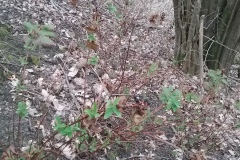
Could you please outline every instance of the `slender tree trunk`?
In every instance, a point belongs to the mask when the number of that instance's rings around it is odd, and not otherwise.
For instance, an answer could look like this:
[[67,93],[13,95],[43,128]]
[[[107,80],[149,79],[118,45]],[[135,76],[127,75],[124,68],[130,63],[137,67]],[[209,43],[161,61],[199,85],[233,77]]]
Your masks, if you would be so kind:
[[182,67],[185,72],[191,74],[195,74],[199,72],[200,61],[199,60],[200,58],[198,53],[199,45],[199,22],[201,15],[205,15],[204,34],[204,55],[203,59],[208,68],[215,69],[219,68],[228,70],[233,62],[235,55],[240,52],[240,0],[173,0],[174,7],[175,25],[176,38],[175,41],[175,59],[179,67]]

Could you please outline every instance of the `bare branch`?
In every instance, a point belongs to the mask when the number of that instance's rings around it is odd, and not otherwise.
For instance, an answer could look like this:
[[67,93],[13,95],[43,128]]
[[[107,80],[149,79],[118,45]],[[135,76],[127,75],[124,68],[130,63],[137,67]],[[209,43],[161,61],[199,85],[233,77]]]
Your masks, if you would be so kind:
[[201,90],[202,94],[204,94],[203,81],[203,77],[204,79],[203,74],[204,74],[203,67],[203,62],[204,64],[203,59],[203,26],[205,15],[203,15],[200,17],[200,21],[199,36],[199,53],[200,67],[199,65],[200,70],[198,71],[200,71],[199,76],[200,76],[200,80]]
[[237,51],[228,47],[225,45],[217,41],[216,41],[213,39],[204,35],[202,36],[212,41],[213,42],[214,42],[230,50],[231,51],[236,52],[234,53],[240,54],[240,52]]

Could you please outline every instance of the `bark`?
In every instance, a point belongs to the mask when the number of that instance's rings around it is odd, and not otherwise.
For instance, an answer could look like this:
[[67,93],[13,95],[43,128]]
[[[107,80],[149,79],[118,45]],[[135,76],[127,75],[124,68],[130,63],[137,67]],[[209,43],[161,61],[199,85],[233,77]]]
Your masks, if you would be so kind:
[[176,38],[175,41],[175,59],[179,67],[182,67],[186,73],[195,74],[199,71],[200,59],[198,52],[199,44],[199,40],[198,36],[199,32],[199,20],[201,15],[205,15],[204,34],[204,55],[203,59],[206,60],[205,63],[210,69],[224,68],[227,72],[230,67],[236,54],[236,53],[240,52],[240,24],[239,26],[240,18],[240,0],[177,0],[173,0],[174,7],[175,25]]

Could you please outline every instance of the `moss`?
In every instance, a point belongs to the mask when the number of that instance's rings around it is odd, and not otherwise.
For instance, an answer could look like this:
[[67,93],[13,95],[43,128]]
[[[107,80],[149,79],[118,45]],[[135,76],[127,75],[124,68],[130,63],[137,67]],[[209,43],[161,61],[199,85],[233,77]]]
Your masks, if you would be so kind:
[[5,44],[4,43],[0,41],[0,50],[5,48]]
[[5,26],[0,26],[0,39],[2,39],[8,37],[10,34],[7,27]]
[[29,62],[37,66],[40,66],[40,58],[37,56],[32,55],[28,57],[28,62]]

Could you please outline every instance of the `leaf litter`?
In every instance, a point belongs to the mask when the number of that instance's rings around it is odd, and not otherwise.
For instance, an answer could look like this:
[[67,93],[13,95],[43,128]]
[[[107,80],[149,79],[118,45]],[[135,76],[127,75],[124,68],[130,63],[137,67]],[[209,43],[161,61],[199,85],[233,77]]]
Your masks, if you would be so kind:
[[[99,16],[101,17],[102,23],[101,27],[91,27],[91,13],[93,8],[88,6],[88,2],[81,1],[79,6],[75,0],[70,3],[77,8],[70,6],[67,1],[58,2],[30,1],[24,3],[16,2],[22,9],[16,10],[12,8],[15,14],[19,12],[26,15],[26,19],[31,16],[25,12],[28,10],[32,13],[36,12],[37,14],[32,14],[32,20],[40,20],[47,21],[52,18],[49,15],[55,16],[53,22],[60,36],[57,45],[62,46],[67,49],[64,53],[54,57],[59,63],[54,65],[45,63],[39,74],[34,75],[35,70],[31,68],[27,69],[28,73],[26,79],[29,80],[26,84],[34,93],[37,93],[43,97],[38,97],[40,102],[47,102],[53,114],[50,119],[57,115],[64,117],[66,119],[75,119],[80,107],[91,107],[94,101],[94,94],[104,101],[109,100],[110,94],[116,89],[123,90],[127,88],[131,94],[148,94],[149,91],[154,91],[153,94],[160,93],[163,87],[172,87],[180,90],[185,94],[190,91],[195,93],[199,92],[198,80],[187,76],[174,66],[171,60],[173,53],[173,40],[174,32],[172,24],[172,14],[162,7],[162,13],[152,13],[160,11],[154,7],[154,3],[144,2],[140,4],[147,4],[143,12],[138,18],[139,12],[143,6],[137,6],[135,0],[128,11],[129,22],[122,22],[126,29],[125,36],[120,41],[120,47],[117,42],[118,37],[112,29],[117,27],[118,22],[105,10],[105,6],[100,3],[99,8],[102,12]],[[204,159],[205,154],[200,153],[200,149],[206,149],[204,144],[199,143],[198,146],[192,146],[185,138],[194,139],[194,135],[201,133],[203,134],[198,138],[207,143],[208,137],[205,135],[211,131],[218,140],[214,143],[218,144],[223,151],[227,148],[235,148],[239,146],[240,135],[239,130],[232,127],[240,113],[234,109],[234,103],[240,100],[235,94],[240,92],[240,86],[225,97],[226,93],[217,95],[221,100],[222,105],[215,105],[214,98],[205,99],[205,104],[198,104],[182,102],[181,108],[181,112],[177,113],[180,119],[185,119],[184,123],[195,124],[186,126],[186,129],[177,128],[183,125],[182,122],[174,121],[169,124],[173,128],[175,136],[167,138],[167,131],[159,137],[161,140],[168,141],[172,139],[171,143],[178,146],[182,145],[191,148],[192,156],[196,159]],[[105,62],[99,66],[104,69],[102,76],[97,76],[88,69],[88,59],[101,49],[106,52],[98,57]],[[97,35],[100,44],[87,40],[85,31],[96,33],[100,32],[103,35]],[[69,160],[75,156],[74,149],[69,146],[65,146],[63,153]],[[136,125],[144,119],[145,113],[134,112],[132,120]],[[152,159],[157,159],[161,157],[159,154],[146,153],[142,149],[138,155],[143,159],[148,156]],[[40,108],[34,108],[33,104],[28,111],[33,118],[42,114]],[[98,126],[93,125],[93,122],[84,122],[87,127],[91,126],[91,130],[96,133],[100,132]],[[14,92],[20,81],[13,77],[11,83]],[[183,151],[175,148],[177,159],[183,159]],[[192,112],[194,111],[208,115],[209,119],[200,123],[202,115]],[[227,158],[236,156],[236,152],[230,149],[228,151],[230,155],[225,155]],[[171,115],[160,113],[159,117],[164,120],[168,119]],[[150,74],[149,69],[153,63],[158,64],[155,70],[153,66],[154,73]],[[121,97],[119,105],[126,105],[126,97]],[[123,63],[123,58],[127,58],[127,63],[124,72],[122,70]],[[14,32],[23,32],[18,25],[14,25]],[[135,26],[135,30],[132,35],[126,28]],[[14,24],[22,19],[15,18],[11,23]],[[154,153],[158,150],[156,147],[150,147]],[[50,133],[48,129],[45,129],[45,136]],[[56,147],[60,147],[62,143],[55,143]],[[119,80],[124,73],[124,80],[120,81]],[[75,43],[70,43],[72,39],[76,39]],[[74,96],[79,104],[73,101]],[[131,39],[130,48],[129,45],[129,35]],[[164,152],[169,152],[170,148],[164,150]],[[38,9],[44,10],[40,14]],[[141,143],[142,146],[149,147],[149,146]],[[0,2],[6,5],[7,1]],[[163,3],[165,7],[170,4]],[[87,44],[84,46],[80,48],[81,44]],[[137,153],[139,147],[135,146]],[[111,7],[112,12],[116,9]],[[30,98],[35,99],[34,95]],[[51,128],[51,125],[45,128]],[[15,150],[12,146],[11,150]],[[137,155],[130,155],[133,157]]]

